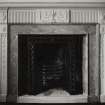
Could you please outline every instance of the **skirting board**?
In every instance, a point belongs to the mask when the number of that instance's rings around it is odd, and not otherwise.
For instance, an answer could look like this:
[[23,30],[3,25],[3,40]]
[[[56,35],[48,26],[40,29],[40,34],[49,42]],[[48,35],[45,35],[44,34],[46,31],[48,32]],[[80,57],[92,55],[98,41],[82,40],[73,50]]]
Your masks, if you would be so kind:
[[0,94],[0,102],[6,102],[6,96],[8,95],[4,94]]

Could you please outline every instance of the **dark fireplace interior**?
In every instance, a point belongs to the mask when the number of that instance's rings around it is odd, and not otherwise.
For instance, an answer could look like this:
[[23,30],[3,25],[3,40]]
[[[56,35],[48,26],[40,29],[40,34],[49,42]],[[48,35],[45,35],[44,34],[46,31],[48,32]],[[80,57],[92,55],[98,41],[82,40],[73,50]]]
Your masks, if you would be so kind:
[[36,95],[40,93],[49,90],[47,89],[61,88],[64,90],[66,90],[69,94],[74,95],[82,94],[83,92],[82,73],[82,67],[83,59],[82,61],[83,53],[83,36],[85,35],[35,35],[27,35],[21,34],[23,35],[19,35],[18,40],[18,94],[19,96],[28,94],[29,95]]

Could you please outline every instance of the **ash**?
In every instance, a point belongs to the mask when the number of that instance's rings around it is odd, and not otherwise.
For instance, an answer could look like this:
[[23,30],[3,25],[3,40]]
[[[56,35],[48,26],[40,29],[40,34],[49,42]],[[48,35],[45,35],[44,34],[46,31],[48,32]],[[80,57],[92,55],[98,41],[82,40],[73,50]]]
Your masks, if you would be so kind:
[[55,89],[50,89],[46,91],[36,95],[37,96],[70,96],[70,94],[66,91],[60,88],[53,88]]

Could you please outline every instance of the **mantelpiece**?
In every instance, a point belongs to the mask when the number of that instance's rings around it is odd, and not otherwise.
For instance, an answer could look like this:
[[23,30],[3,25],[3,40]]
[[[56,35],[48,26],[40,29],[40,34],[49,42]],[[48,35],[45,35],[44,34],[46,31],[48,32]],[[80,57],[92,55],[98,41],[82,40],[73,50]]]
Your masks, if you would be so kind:
[[[104,102],[105,98],[105,69],[104,64],[105,60],[104,55],[105,51],[104,50],[105,42],[104,44],[105,26],[105,19],[104,21],[105,15],[105,6],[104,8],[103,4],[94,4],[94,6],[92,9],[92,5],[88,6],[86,3],[84,8],[84,4],[72,4],[64,3],[64,5],[59,3],[45,3],[40,5],[40,3],[32,4],[34,3],[24,4],[25,7],[22,6],[24,5],[12,3],[10,4],[3,3],[3,6],[1,6],[0,13],[0,50],[0,59],[1,57],[0,66],[0,81],[1,86],[0,89],[0,97],[1,101],[5,102],[6,101],[7,91],[8,85],[7,87],[8,74],[7,67],[8,69],[7,60],[7,54],[8,56],[7,49],[7,40],[9,33],[8,29],[10,25],[21,24],[19,25],[24,24],[45,24],[49,25],[50,24],[63,24],[67,25],[74,24],[83,24],[87,25],[94,24],[96,25],[96,31],[98,36],[99,33],[100,37],[100,52],[99,50],[100,56],[100,61],[102,61],[98,63],[100,64],[98,71],[97,70],[94,74],[96,77],[94,77],[94,81],[96,86],[95,89],[95,94],[92,94],[100,97],[101,102]],[[98,85],[97,81],[97,76],[99,80],[100,85]],[[9,96],[10,99],[15,98],[15,96]],[[90,100],[95,100],[92,98],[98,98],[96,97],[90,97]],[[46,16],[46,12],[47,14],[49,16]],[[99,88],[100,86],[100,90]]]

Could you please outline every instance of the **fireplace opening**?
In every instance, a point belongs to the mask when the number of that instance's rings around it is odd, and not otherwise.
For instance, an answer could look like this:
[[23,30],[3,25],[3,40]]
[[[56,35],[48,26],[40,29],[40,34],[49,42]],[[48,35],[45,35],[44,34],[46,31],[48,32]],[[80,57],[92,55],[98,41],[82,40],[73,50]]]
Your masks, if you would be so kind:
[[74,95],[83,94],[83,77],[82,73],[83,59],[83,39],[84,35],[35,35],[23,35],[23,34],[18,36],[18,94],[19,96],[26,95],[36,95],[43,94],[46,96],[48,96],[55,92],[57,95],[57,91],[58,92],[66,93],[70,95]]

